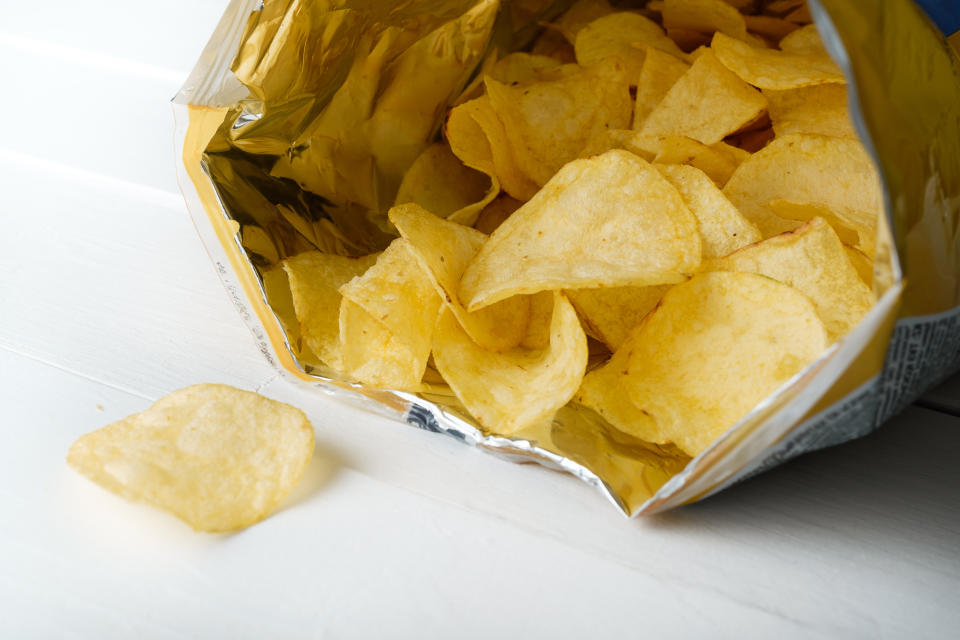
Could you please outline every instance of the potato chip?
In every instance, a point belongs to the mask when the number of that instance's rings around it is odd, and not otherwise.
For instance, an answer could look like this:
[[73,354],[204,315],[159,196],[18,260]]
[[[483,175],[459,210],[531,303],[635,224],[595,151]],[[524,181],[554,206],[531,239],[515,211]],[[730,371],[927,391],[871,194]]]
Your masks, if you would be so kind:
[[470,311],[518,294],[550,290],[607,286],[664,284],[680,281],[700,263],[700,240],[695,220],[676,191],[649,163],[629,152],[615,149],[599,156],[570,162],[532,199],[512,215],[491,236],[465,272],[459,293]]
[[592,136],[580,154],[579,158],[587,158],[599,155],[614,149],[626,150],[648,161],[652,161],[654,157],[658,152],[661,146],[661,138],[645,136],[640,132],[629,129],[604,129]]
[[694,54],[701,48],[710,43],[710,35],[697,31],[686,29],[672,28],[666,30],[667,35],[671,40],[675,42],[682,51],[690,52],[688,58],[691,62],[695,60]]
[[[815,359],[827,347],[827,334],[810,300],[797,290],[771,279],[750,273],[715,272],[701,274],[672,288],[638,329],[636,338],[630,342],[627,373],[622,382],[633,404],[654,419],[661,443],[671,443],[695,457],[759,403]],[[645,430],[630,433],[642,438],[650,438]]]
[[480,346],[495,351],[503,351],[517,345],[525,335],[530,318],[530,299],[525,296],[515,296],[471,313],[466,310],[459,300],[458,289],[463,272],[487,239],[484,234],[472,228],[446,221],[415,205],[401,205],[390,210],[389,217],[405,240],[422,269],[429,273],[437,293],[451,310],[467,334]]
[[745,217],[758,226],[765,238],[796,228],[799,223],[776,216],[767,204],[775,199],[822,206],[842,219],[876,218],[882,210],[882,193],[878,176],[871,159],[858,141],[824,136],[791,134],[776,139],[741,164],[724,187],[723,192]]
[[764,5],[764,11],[767,13],[780,16],[788,14],[800,6],[804,4],[805,0],[774,0]]
[[[399,381],[396,388],[410,388],[418,385],[430,354],[432,334],[441,300],[435,290],[431,276],[421,266],[408,241],[401,238],[393,241],[364,274],[351,280],[340,288],[341,295],[361,309],[386,329],[390,340],[378,336],[380,344],[390,344],[390,361],[402,360],[403,366],[392,368],[400,373],[390,378]],[[371,333],[368,322],[353,310],[341,311],[340,322],[341,345],[345,370],[360,381],[379,386],[390,386],[383,382],[381,376],[362,376],[361,372],[377,368],[367,363],[381,352],[381,348],[370,345],[362,348],[358,343]],[[344,317],[349,318],[353,324],[344,327]],[[405,351],[393,346],[397,342],[403,343]]]
[[757,227],[742,216],[704,172],[692,166],[672,164],[668,165],[654,164],[660,173],[676,188],[688,208],[696,218],[702,242],[702,255],[704,259],[725,256],[745,246],[759,241],[762,237]]
[[502,353],[494,353],[477,346],[464,331],[449,308],[444,309],[437,324],[433,355],[438,369],[458,398],[482,427],[495,433],[508,435],[550,417],[574,395],[583,377],[587,361],[587,340],[574,310],[562,294],[554,292],[549,346],[542,350],[515,349]]
[[729,179],[741,161],[738,154],[731,150],[736,147],[731,147],[722,142],[709,146],[695,140],[682,136],[667,136],[659,141],[659,148],[653,162],[664,164],[683,164],[698,168],[705,173],[718,186],[722,187]]
[[339,319],[342,365],[343,372],[353,381],[374,387],[411,391],[419,391],[429,355],[423,356],[422,345],[430,346],[429,340],[425,340],[422,334],[396,334],[360,306],[345,298],[341,303]]
[[505,194],[501,194],[482,210],[474,224],[474,228],[483,233],[489,235],[497,228],[515,211],[520,207],[523,203]]
[[626,381],[629,370],[629,361],[633,346],[638,341],[640,334],[638,325],[628,335],[606,364],[586,374],[575,396],[575,401],[595,411],[616,429],[648,442],[660,442],[664,439],[651,415],[636,405],[630,398]]
[[541,81],[557,80],[577,72],[580,68],[575,64],[562,64],[549,57],[521,52],[514,52],[498,60],[487,73],[488,76],[504,84],[530,84]]
[[708,145],[716,143],[760,116],[766,108],[766,100],[760,92],[748,85],[718,62],[712,51],[706,50],[698,56],[691,67],[673,86],[645,121],[641,131],[646,135],[659,136],[677,135],[692,138]]
[[816,25],[811,24],[800,28],[783,38],[779,44],[780,49],[786,53],[802,55],[813,55],[826,56],[828,55],[820,37]]
[[747,15],[743,17],[747,28],[749,32],[764,36],[775,42],[778,42],[791,33],[798,29],[798,25],[778,17],[758,15]]
[[875,252],[876,216],[862,212],[848,212],[842,218],[827,207],[819,204],[798,202],[782,199],[769,201],[768,207],[776,215],[784,219],[806,222],[816,218],[823,218],[834,230],[843,243],[855,247],[872,256]]
[[452,151],[465,164],[491,176],[508,193],[519,200],[527,201],[539,188],[519,167],[515,158],[503,123],[494,111],[489,96],[485,95],[452,108],[446,124],[446,135]]
[[288,278],[293,305],[303,344],[327,365],[336,369],[342,368],[340,353],[339,318],[341,299],[339,288],[353,278],[362,274],[375,263],[379,254],[356,258],[313,252],[307,252],[285,259],[282,264]]
[[798,54],[756,47],[717,32],[713,38],[711,48],[720,62],[747,83],[759,88],[782,90],[827,83],[845,84],[846,80],[839,68],[828,56],[819,54]]
[[437,143],[429,146],[424,150],[405,174],[400,186],[394,204],[413,202],[425,208],[436,215],[446,217],[464,208],[476,209],[474,216],[491,200],[497,195],[491,188],[491,177],[466,166],[453,154],[447,144]]
[[656,48],[649,48],[641,68],[636,94],[633,124],[634,129],[639,130],[649,115],[677,81],[689,69],[689,65],[677,58]]
[[806,5],[802,5],[797,8],[785,16],[786,20],[799,24],[806,25],[812,23],[812,17],[807,6]]
[[865,284],[848,258],[840,240],[830,226],[822,218],[815,218],[793,232],[786,233],[745,248],[723,258],[705,263],[703,268],[710,270],[749,272],[763,275],[793,287],[810,298],[826,328],[831,342],[843,337],[859,322],[875,302],[871,289]]
[[563,34],[570,44],[574,44],[579,31],[595,20],[615,12],[608,0],[577,0],[559,19],[553,22],[551,26]]
[[867,286],[872,288],[874,279],[874,265],[872,260],[864,253],[852,247],[844,245],[844,249],[848,258],[861,279]]
[[665,0],[664,7],[662,13],[663,25],[668,31],[672,29],[681,29],[710,34],[720,32],[732,37],[748,42],[759,44],[755,37],[748,35],[744,18],[738,10],[723,0]]
[[850,117],[847,100],[847,86],[838,84],[823,84],[781,91],[775,90],[764,90],[763,94],[768,99],[770,119],[776,135],[781,136],[793,133],[814,134],[857,139]]
[[588,332],[602,342],[612,351],[618,349],[630,333],[657,304],[672,285],[658,285],[645,287],[609,287],[597,289],[568,290],[566,293],[586,326]]
[[[537,185],[543,185],[567,162],[576,158],[595,132],[610,128],[629,129],[633,106],[627,84],[618,78],[622,73],[622,63],[617,59],[607,59],[592,67],[555,81],[540,82],[524,86],[509,86],[487,77],[486,84],[491,106],[503,124],[513,157],[521,171]],[[530,199],[520,197],[506,189],[510,194],[519,199]]]
[[615,57],[622,58],[630,69],[641,69],[647,45],[658,49],[682,59],[685,54],[664,32],[662,28],[650,19],[636,13],[626,12],[617,12],[597,18],[578,31],[574,44],[577,61],[582,66],[591,66],[606,58]]
[[66,460],[74,469],[108,490],[123,497],[167,510],[199,531],[225,532],[243,529],[267,517],[296,486],[314,452],[314,430],[303,412],[289,405],[225,385],[203,384],[180,389],[158,400],[150,408],[80,437],[71,447]]
[[[529,296],[530,304],[529,322],[527,324],[527,329],[520,343],[521,348],[539,350],[547,348],[550,342],[550,331],[554,302],[553,291],[544,291]],[[494,304],[492,308],[498,306]]]

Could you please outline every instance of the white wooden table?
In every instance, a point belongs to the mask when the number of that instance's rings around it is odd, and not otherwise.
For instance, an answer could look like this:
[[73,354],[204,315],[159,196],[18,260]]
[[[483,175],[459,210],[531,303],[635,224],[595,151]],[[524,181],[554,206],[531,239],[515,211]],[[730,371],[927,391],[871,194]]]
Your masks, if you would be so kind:
[[[0,638],[529,637],[947,637],[960,626],[960,377],[867,439],[799,459],[698,505],[647,520],[626,521],[589,489],[568,476],[503,462],[448,439],[377,418],[289,385],[265,364],[225,294],[192,227],[174,180],[170,99],[185,77],[224,7],[221,0],[176,0],[162,3],[88,2],[19,3],[5,8],[0,26],[0,75],[4,80],[0,149],[0,408]],[[67,468],[63,457],[75,437],[147,406],[161,394],[206,380],[229,383],[293,403],[306,411],[316,427],[319,451],[302,484],[278,515],[230,537],[196,534],[171,516],[118,499]]]

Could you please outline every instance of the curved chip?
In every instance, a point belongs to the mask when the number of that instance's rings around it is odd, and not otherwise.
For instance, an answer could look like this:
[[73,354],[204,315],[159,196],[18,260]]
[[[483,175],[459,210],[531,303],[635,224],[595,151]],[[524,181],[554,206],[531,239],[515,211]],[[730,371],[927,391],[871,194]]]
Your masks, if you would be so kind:
[[872,290],[866,285],[849,259],[840,240],[829,224],[821,218],[815,218],[794,231],[770,238],[704,265],[705,269],[757,273],[791,286],[807,296],[814,304],[826,328],[831,342],[842,337],[855,327],[875,302]]
[[485,429],[499,434],[508,435],[550,417],[573,397],[583,377],[587,361],[587,340],[574,310],[563,294],[555,293],[550,330],[549,346],[541,351],[518,348],[502,353],[494,353],[477,346],[464,331],[449,308],[444,309],[437,324],[433,355],[437,368],[466,409]]
[[225,385],[205,384],[180,389],[158,400],[151,407],[79,438],[71,447],[66,461],[75,469],[103,487],[127,499],[166,509],[198,531],[223,532],[243,529],[267,517],[297,485],[314,451],[314,430],[303,412],[289,405]]
[[303,343],[327,365],[336,369],[342,369],[340,351],[339,324],[340,306],[342,297],[338,289],[353,278],[362,274],[375,263],[379,254],[356,258],[313,252],[308,252],[284,259],[282,266],[288,277],[293,306]]
[[798,227],[798,222],[781,218],[771,211],[768,202],[779,200],[822,206],[842,220],[859,221],[857,227],[877,218],[882,211],[882,193],[878,175],[871,159],[859,141],[825,136],[792,134],[775,139],[740,165],[723,188],[724,194],[743,215],[757,226],[766,238]]
[[628,151],[613,150],[594,157],[570,162],[532,199],[505,221],[491,236],[464,273],[459,292],[468,309],[475,310],[517,294],[551,290],[608,286],[664,284],[681,281],[700,263],[701,251],[697,223],[673,186],[650,164]]
[[550,25],[561,32],[570,44],[574,44],[579,31],[590,23],[599,18],[614,12],[613,8],[607,0],[578,0],[559,18]]
[[[622,61],[614,58],[560,79],[516,86],[504,84],[488,76],[485,81],[492,110],[503,124],[509,150],[522,173],[537,185],[543,185],[567,162],[576,158],[594,134],[605,129],[629,129],[633,106],[627,83],[621,79],[623,72]],[[526,200],[508,189],[504,188],[516,198]]]
[[768,99],[770,119],[776,135],[781,136],[793,133],[815,134],[855,139],[857,138],[849,113],[847,98],[847,86],[838,84],[822,84],[781,91],[775,90],[764,90],[763,94]]
[[680,77],[646,119],[640,132],[649,136],[685,136],[709,145],[716,143],[754,121],[764,113],[767,103],[762,94],[750,86],[721,64],[711,50],[703,50],[686,73]]
[[793,54],[812,55],[817,55],[824,56],[828,55],[820,37],[815,23],[802,27],[783,37],[779,44],[780,49],[785,52]]
[[569,290],[565,292],[586,326],[588,331],[614,352],[622,345],[630,333],[657,304],[672,285],[659,285],[644,287],[608,287],[597,289]]
[[[660,443],[672,442],[691,456],[697,455],[759,403],[822,354],[827,345],[827,333],[811,301],[795,289],[766,277],[749,273],[715,272],[701,274],[672,288],[642,324],[630,346],[627,374],[622,381],[634,406],[650,415],[656,425]],[[648,432],[634,432],[638,437],[649,439]]]
[[473,312],[468,312],[459,299],[458,288],[464,270],[488,238],[475,229],[444,220],[413,204],[394,207],[389,211],[389,217],[409,246],[420,265],[430,276],[438,294],[470,337],[482,347],[496,351],[502,351],[518,345],[526,333],[530,317],[530,299],[526,296],[515,296]]
[[801,54],[756,47],[721,33],[716,33],[711,43],[711,49],[721,63],[749,84],[762,89],[782,90],[827,83],[847,83],[844,75],[830,57],[823,54],[809,53]]
[[510,85],[519,84],[529,84],[541,81],[557,80],[577,72],[580,68],[575,64],[563,64],[550,57],[522,52],[515,52],[505,56],[492,65],[487,75],[499,82]]
[[415,203],[438,216],[445,217],[458,213],[458,218],[474,218],[499,192],[491,183],[491,177],[464,165],[445,143],[436,143],[426,147],[403,176],[394,204]]
[[689,165],[703,171],[719,188],[725,184],[742,161],[744,156],[749,157],[749,153],[721,142],[710,145],[706,145],[693,139],[681,136],[669,136],[659,139],[659,149],[654,158],[654,162],[666,165]]
[[743,15],[734,7],[723,0],[665,0],[662,12],[663,25],[668,30],[679,29],[711,34],[720,32],[737,39],[761,45],[759,40],[747,33],[747,26]]
[[654,48],[648,48],[640,73],[636,94],[633,124],[633,128],[637,130],[641,129],[646,119],[678,80],[686,73],[690,65],[674,56]]
[[688,208],[696,218],[702,242],[702,254],[704,259],[725,256],[762,238],[758,229],[735,208],[705,173],[694,166],[655,164],[660,173],[677,189]]
[[598,18],[578,30],[574,44],[577,61],[581,66],[589,66],[597,63],[606,58],[615,57],[623,58],[629,68],[640,69],[644,59],[646,44],[682,59],[686,54],[666,35],[661,27],[651,20],[639,14],[630,12],[616,12]]

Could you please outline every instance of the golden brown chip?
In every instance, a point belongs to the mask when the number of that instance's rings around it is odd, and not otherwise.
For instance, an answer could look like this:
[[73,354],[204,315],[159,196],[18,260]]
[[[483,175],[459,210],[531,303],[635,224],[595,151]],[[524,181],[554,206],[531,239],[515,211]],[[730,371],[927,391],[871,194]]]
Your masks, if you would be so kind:
[[704,259],[725,256],[745,246],[759,241],[762,237],[757,227],[742,216],[704,172],[692,166],[671,164],[667,165],[656,164],[654,165],[669,182],[677,189],[688,208],[697,219],[698,227],[702,242],[702,254]]
[[689,65],[674,56],[654,48],[648,48],[640,73],[636,95],[633,125],[633,129],[640,130],[646,119],[677,81],[689,69]]
[[667,30],[680,29],[709,34],[719,32],[744,41],[759,44],[756,39],[748,34],[744,18],[738,10],[723,0],[665,0],[662,13],[664,26]]
[[353,381],[374,387],[410,391],[420,391],[429,353],[425,357],[422,351],[424,340],[422,334],[396,334],[360,306],[345,298],[340,305],[339,324],[341,345],[340,349],[342,366],[345,374]]
[[784,199],[778,199],[768,202],[768,208],[776,215],[787,220],[805,222],[818,218],[824,219],[834,230],[843,243],[857,248],[870,256],[875,254],[876,216],[862,212],[848,212],[842,217],[834,213],[829,207],[819,204],[796,202]]
[[438,294],[453,313],[467,334],[480,346],[495,351],[503,351],[519,344],[526,332],[530,318],[530,299],[526,296],[515,296],[471,313],[460,302],[458,289],[464,270],[488,238],[475,229],[441,219],[415,205],[401,205],[390,210],[389,217],[407,243],[422,269],[429,274]]
[[659,138],[641,135],[641,132],[629,129],[604,129],[591,137],[587,144],[580,154],[579,158],[587,158],[599,155],[614,149],[621,149],[626,150],[648,161],[652,161],[662,145],[662,140]]
[[520,52],[514,52],[498,60],[486,74],[501,83],[510,85],[517,84],[530,84],[541,81],[557,80],[577,72],[580,68],[575,64],[562,64],[550,57]]
[[[342,310],[340,318],[340,332],[344,369],[359,381],[378,386],[389,386],[379,374],[370,376],[367,372],[378,368],[372,362],[383,352],[385,361],[395,362],[402,361],[402,366],[390,368],[395,372],[388,379],[397,381],[397,387],[408,389],[418,386],[431,350],[432,335],[441,301],[431,277],[420,264],[408,241],[401,238],[393,241],[364,274],[351,280],[340,288],[341,295],[382,325],[386,331],[376,344],[362,345],[365,336],[369,337],[373,332],[367,319],[353,309]],[[405,350],[392,346],[401,342]],[[345,319],[351,322],[347,325],[343,324]]]
[[375,263],[379,254],[356,258],[313,252],[307,252],[285,259],[282,264],[288,277],[293,305],[304,345],[330,367],[341,369],[339,330],[339,319],[341,299],[339,288],[353,278],[362,274]]
[[597,289],[567,290],[567,295],[585,324],[589,333],[601,341],[613,352],[620,347],[630,333],[657,304],[672,285],[659,285],[644,287],[609,287]]
[[796,228],[800,224],[774,215],[769,206],[770,201],[781,200],[822,206],[842,220],[865,222],[876,219],[882,209],[882,193],[878,176],[871,159],[858,141],[833,137],[791,134],[776,139],[741,164],[724,187],[723,192],[745,217],[758,226],[765,238]]
[[778,42],[798,28],[797,24],[773,16],[753,15],[748,15],[744,17],[747,28],[750,32],[758,34],[770,38],[773,42]]
[[758,273],[791,286],[810,298],[826,328],[831,342],[845,336],[870,309],[875,301],[872,291],[863,281],[850,261],[839,238],[827,222],[820,218],[815,218],[793,232],[786,233],[742,249],[728,256],[704,264],[704,269]]
[[158,400],[150,408],[80,437],[71,447],[66,460],[73,468],[101,486],[125,498],[165,509],[199,531],[222,532],[244,529],[270,515],[296,485],[314,453],[314,431],[303,412],[286,404],[224,385],[204,384],[178,390]]
[[[637,330],[638,335],[630,343],[627,374],[622,381],[634,406],[652,416],[661,443],[671,442],[690,455],[696,456],[758,404],[824,352],[828,335],[810,300],[795,289],[766,277],[749,273],[715,272],[701,274],[672,288]],[[646,429],[632,432],[640,438],[651,439]]]
[[465,208],[475,209],[474,218],[485,205],[497,195],[491,187],[491,178],[483,173],[465,166],[453,153],[446,143],[438,143],[429,146],[424,150],[405,174],[400,186],[394,204],[401,204],[411,202],[418,204],[438,216],[447,217]]
[[716,143],[760,116],[766,108],[766,100],[760,92],[748,85],[718,62],[712,52],[708,50],[700,54],[689,69],[672,87],[643,123],[642,133],[649,136],[687,136],[708,145]]
[[517,211],[494,232],[466,270],[460,288],[461,298],[472,311],[517,294],[549,290],[608,286],[665,284],[682,280],[700,261],[700,240],[695,220],[672,185],[651,165],[634,154],[617,149],[598,156],[568,163],[537,195]]
[[732,150],[737,149],[721,142],[709,146],[690,138],[679,136],[668,136],[659,140],[659,148],[653,161],[662,164],[683,164],[698,168],[709,176],[716,185],[722,187],[728,180],[742,160],[739,154]]
[[[629,128],[633,105],[628,86],[622,79],[622,62],[611,57],[590,68],[554,81],[545,81],[523,86],[506,85],[488,77],[486,83],[491,106],[503,124],[511,151],[520,170],[537,185],[543,185],[568,161],[575,159],[596,132],[609,128],[624,129]],[[527,199],[509,191],[504,180],[505,190],[518,199]]]
[[508,435],[550,417],[574,395],[583,377],[587,360],[587,341],[574,309],[562,294],[554,292],[549,346],[541,351],[518,348],[502,353],[494,353],[477,346],[464,331],[449,308],[443,310],[437,325],[433,356],[438,369],[458,398],[482,427],[495,433]]
[[768,99],[770,119],[776,135],[781,136],[793,133],[814,134],[857,139],[850,117],[847,101],[847,86],[838,84],[822,84],[781,91],[764,89],[763,94]]
[[780,49],[786,53],[804,55],[812,55],[827,56],[827,53],[820,38],[816,25],[811,24],[800,28],[783,38],[779,44]]
[[597,18],[578,31],[574,44],[578,63],[583,66],[591,66],[606,58],[615,57],[621,58],[630,69],[640,69],[644,59],[645,45],[659,49],[678,58],[683,58],[685,54],[664,32],[662,28],[650,19],[636,13],[626,12],[617,12]]
[[607,0],[577,0],[562,16],[551,25],[555,29],[559,30],[571,45],[575,43],[576,37],[580,30],[595,20],[606,15],[613,13],[614,9]]
[[710,35],[696,31],[687,29],[671,28],[666,31],[669,38],[676,43],[681,50],[689,52],[688,59],[692,61],[695,60],[695,53],[700,48],[710,44]]
[[713,38],[711,48],[720,62],[747,83],[759,88],[782,90],[827,83],[837,83],[844,84],[846,80],[839,68],[828,56],[821,54],[797,54],[765,48],[754,47],[748,44],[720,33],[716,33]]

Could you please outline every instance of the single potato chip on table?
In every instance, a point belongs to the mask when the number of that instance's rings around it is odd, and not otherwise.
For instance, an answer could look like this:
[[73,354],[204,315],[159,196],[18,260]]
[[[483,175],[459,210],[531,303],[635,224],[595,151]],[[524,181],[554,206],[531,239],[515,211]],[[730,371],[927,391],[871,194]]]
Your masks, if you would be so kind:
[[188,387],[164,396],[148,409],[79,438],[71,447],[66,460],[72,467],[101,486],[125,498],[166,509],[199,531],[226,532],[245,528],[269,516],[297,484],[314,452],[314,430],[302,411],[288,405],[225,385],[207,384]]
[[682,281],[701,261],[701,250],[696,221],[673,186],[651,165],[632,153],[615,149],[601,155],[568,163],[536,196],[519,209],[492,234],[465,271],[460,287],[460,298],[472,311],[517,294],[549,290],[626,285],[653,285]]

